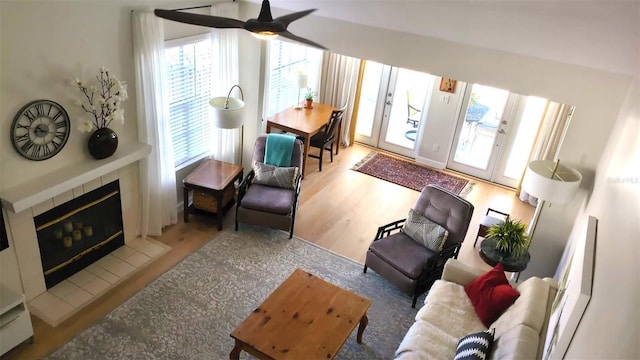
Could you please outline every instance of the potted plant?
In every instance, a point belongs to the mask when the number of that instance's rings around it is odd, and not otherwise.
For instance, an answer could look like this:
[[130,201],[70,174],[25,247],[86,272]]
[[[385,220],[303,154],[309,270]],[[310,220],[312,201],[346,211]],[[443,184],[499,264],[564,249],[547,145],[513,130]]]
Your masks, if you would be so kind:
[[487,240],[491,239],[495,244],[497,250],[507,253],[514,257],[518,257],[525,253],[530,244],[530,239],[526,232],[526,225],[517,220],[513,220],[508,217],[506,220],[490,227],[488,231]]
[[316,96],[316,92],[312,91],[311,88],[307,88],[307,90],[305,94],[304,95],[305,102],[304,107],[307,108],[312,108],[312,104],[315,96]]

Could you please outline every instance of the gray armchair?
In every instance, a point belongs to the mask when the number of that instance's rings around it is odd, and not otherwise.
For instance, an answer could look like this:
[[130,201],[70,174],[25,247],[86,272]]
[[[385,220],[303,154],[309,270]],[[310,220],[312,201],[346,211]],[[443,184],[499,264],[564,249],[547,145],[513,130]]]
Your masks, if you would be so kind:
[[[236,209],[235,230],[238,231],[239,223],[244,223],[273,228],[289,231],[289,237],[293,237],[293,232],[301,185],[303,157],[303,147],[301,140],[295,140],[290,167],[299,167],[297,178],[293,180],[295,184],[293,189],[254,183],[255,171],[252,169],[241,183],[238,192],[238,199]],[[252,165],[258,162],[264,162],[267,135],[261,135],[256,140],[252,160]]]
[[412,307],[415,307],[418,297],[429,289],[435,280],[440,278],[446,261],[450,258],[457,258],[459,250],[467,232],[474,208],[473,204],[459,196],[435,185],[427,185],[422,191],[413,209],[418,213],[441,226],[448,231],[448,238],[439,252],[433,251],[418,243],[402,231],[403,226],[406,219],[402,219],[380,227],[374,240],[368,249],[364,269],[364,273],[370,268],[409,295],[413,295]]

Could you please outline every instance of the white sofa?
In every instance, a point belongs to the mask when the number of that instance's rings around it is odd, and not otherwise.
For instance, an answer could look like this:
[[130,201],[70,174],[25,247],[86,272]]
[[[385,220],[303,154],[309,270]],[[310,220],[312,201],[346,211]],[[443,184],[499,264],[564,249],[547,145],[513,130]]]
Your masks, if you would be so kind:
[[[425,359],[453,359],[459,339],[471,333],[487,330],[478,317],[463,287],[485,271],[468,266],[451,258],[446,264],[441,280],[436,281],[426,297],[424,306],[418,311],[414,322],[396,351],[396,359],[404,360]],[[495,329],[495,339],[490,359],[541,359],[549,320],[550,309],[557,293],[557,284],[555,279],[532,277],[515,286],[521,296],[489,327]]]

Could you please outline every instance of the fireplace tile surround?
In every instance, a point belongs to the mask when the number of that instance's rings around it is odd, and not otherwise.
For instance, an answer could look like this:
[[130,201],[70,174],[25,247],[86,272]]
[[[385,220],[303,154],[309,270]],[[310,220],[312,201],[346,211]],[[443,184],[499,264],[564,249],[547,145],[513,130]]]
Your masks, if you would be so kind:
[[[29,309],[32,313],[51,325],[55,326],[144,266],[168,251],[170,247],[151,239],[144,240],[136,236],[138,200],[138,161],[150,153],[151,148],[148,144],[136,143],[121,147],[111,158],[90,162],[43,177],[21,185],[21,191],[3,190],[2,201],[11,248],[4,250],[15,254],[19,279],[12,284],[15,291],[24,293]],[[102,186],[119,179],[125,244],[83,270],[48,290],[46,289],[35,225],[34,217],[57,206]]]

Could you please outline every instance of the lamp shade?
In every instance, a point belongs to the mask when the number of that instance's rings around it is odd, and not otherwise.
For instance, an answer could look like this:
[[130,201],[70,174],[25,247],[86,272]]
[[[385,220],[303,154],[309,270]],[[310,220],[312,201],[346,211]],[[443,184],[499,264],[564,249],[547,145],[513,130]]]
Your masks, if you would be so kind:
[[232,129],[239,128],[244,125],[243,107],[244,109],[246,103],[242,100],[237,98],[233,98],[226,96],[228,97],[217,97],[210,100],[209,103],[213,109],[212,114],[212,118],[213,126],[225,129]]
[[533,160],[528,165],[522,183],[523,190],[541,200],[559,204],[567,203],[572,199],[579,188],[582,176],[578,171],[569,167],[553,161],[543,160]]
[[298,73],[296,76],[297,86],[299,89],[308,87],[307,86],[307,74],[302,73]]

